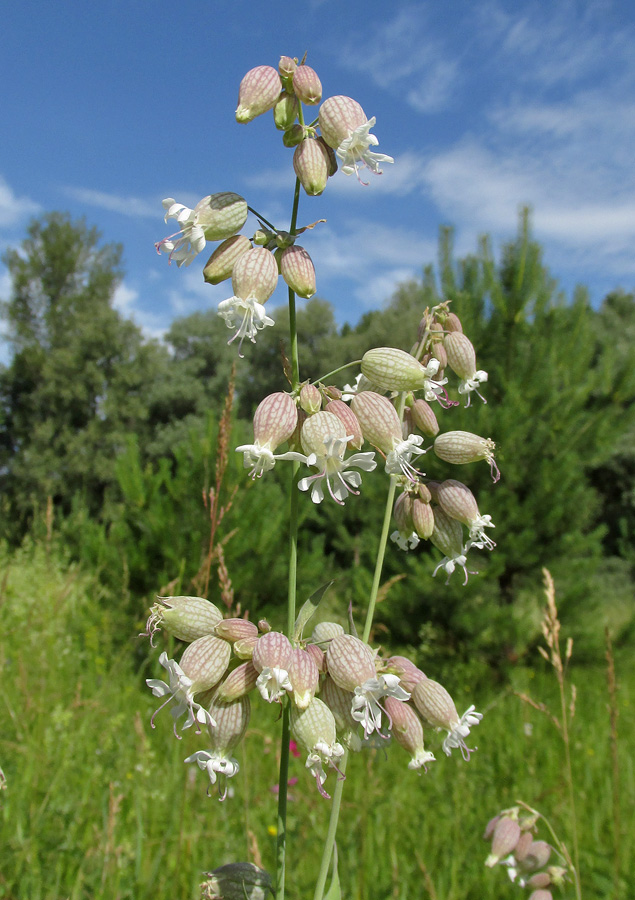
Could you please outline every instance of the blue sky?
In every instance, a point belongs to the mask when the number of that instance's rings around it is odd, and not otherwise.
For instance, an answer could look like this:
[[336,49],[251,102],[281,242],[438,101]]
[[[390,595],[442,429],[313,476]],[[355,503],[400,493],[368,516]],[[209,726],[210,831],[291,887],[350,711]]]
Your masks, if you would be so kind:
[[[396,160],[366,187],[338,172],[320,198],[302,197],[299,221],[327,220],[303,240],[317,267],[318,294],[333,302],[339,322],[354,321],[389,298],[395,285],[436,261],[438,226],[454,225],[458,254],[474,250],[479,234],[490,233],[497,247],[515,233],[518,207],[533,206],[535,234],[544,245],[546,262],[567,291],[577,283],[588,284],[594,304],[613,287],[635,288],[635,5],[629,0],[597,2],[455,0],[445,3],[310,0],[296,3],[196,0],[167,3],[162,0],[103,0],[98,4],[23,0],[4,9],[0,73],[3,134],[0,156],[0,249],[19,244],[31,216],[59,208],[98,226],[105,240],[123,243],[127,276],[116,297],[117,307],[152,335],[159,336],[174,318],[214,306],[232,293],[227,286],[204,285],[198,261],[180,270],[155,253],[153,243],[168,234],[160,201],[169,195],[190,206],[207,193],[233,189],[280,227],[287,226],[293,189],[292,152],[284,148],[268,114],[245,126],[234,123],[238,86],[244,73],[255,65],[276,65],[281,54],[307,57],[321,78],[325,95],[352,95],[377,122],[378,149]],[[0,298],[9,296],[8,274],[0,266]],[[269,304],[284,303],[285,292],[280,285]],[[256,223],[250,219],[244,233],[252,234]]]

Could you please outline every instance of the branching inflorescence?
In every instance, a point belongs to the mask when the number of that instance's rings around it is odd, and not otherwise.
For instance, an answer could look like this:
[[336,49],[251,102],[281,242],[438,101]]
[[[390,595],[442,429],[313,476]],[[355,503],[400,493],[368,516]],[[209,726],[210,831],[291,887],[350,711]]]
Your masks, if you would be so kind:
[[[471,548],[493,550],[491,516],[481,514],[472,492],[458,480],[437,481],[426,475],[428,453],[456,466],[485,460],[498,481],[494,441],[465,431],[441,431],[436,411],[458,405],[449,390],[469,400],[487,380],[487,373],[477,368],[475,351],[447,300],[423,312],[411,352],[391,347],[374,348],[356,362],[344,362],[337,372],[356,365],[360,371],[353,385],[341,389],[328,381],[335,372],[314,383],[300,380],[295,325],[295,297],[310,298],[316,291],[316,272],[308,251],[296,241],[319,223],[297,227],[300,187],[310,197],[321,195],[339,166],[345,175],[381,174],[381,165],[394,160],[372,149],[379,143],[370,130],[376,124],[353,98],[338,95],[323,100],[319,75],[302,61],[282,56],[278,69],[261,65],[249,71],[241,82],[236,119],[244,124],[271,110],[285,146],[292,149],[296,182],[290,226],[281,230],[254,211],[240,195],[225,191],[206,196],[192,210],[170,198],[164,201],[166,220],[175,218],[181,229],[155,245],[179,266],[189,266],[210,240],[220,242],[203,268],[205,280],[213,285],[231,279],[232,295],[220,304],[218,313],[232,330],[241,356],[244,341],[255,342],[259,331],[275,324],[265,307],[281,277],[289,289],[291,363],[289,369],[290,389],[265,396],[255,412],[253,442],[237,447],[252,480],[262,477],[280,462],[292,463],[292,491],[305,492],[315,504],[329,498],[340,506],[360,494],[363,478],[380,469],[387,475],[388,501],[363,639],[334,623],[319,622],[307,639],[303,631],[318,605],[309,600],[295,619],[295,535],[297,531],[297,499],[292,500],[288,634],[241,619],[223,619],[219,609],[203,598],[167,597],[153,608],[147,628],[151,636],[159,627],[189,643],[179,663],[161,656],[171,683],[150,679],[148,685],[171,706],[175,720],[187,713],[185,725],[205,728],[207,747],[186,758],[205,771],[224,799],[228,781],[240,768],[232,753],[246,732],[252,694],[284,708],[283,722],[306,752],[306,763],[322,796],[329,797],[324,785],[331,770],[336,774],[335,820],[348,751],[358,751],[371,735],[394,739],[409,753],[408,768],[423,770],[435,757],[424,746],[424,726],[443,733],[442,750],[449,756],[454,748],[469,759],[468,735],[482,717],[471,707],[460,717],[449,692],[403,656],[383,656],[367,643],[392,511],[396,528],[389,537],[405,551],[428,539],[444,555],[432,574],[442,569],[449,578],[458,566],[468,579],[467,557]],[[284,896],[284,848],[278,860],[277,897]],[[240,233],[251,210],[259,226],[251,238]],[[327,847],[315,898],[321,898],[331,847]],[[316,119],[305,123],[304,107],[320,105]],[[446,374],[454,373],[460,379],[453,389]],[[287,780],[281,767],[281,794]],[[282,767],[289,755],[282,747]]]

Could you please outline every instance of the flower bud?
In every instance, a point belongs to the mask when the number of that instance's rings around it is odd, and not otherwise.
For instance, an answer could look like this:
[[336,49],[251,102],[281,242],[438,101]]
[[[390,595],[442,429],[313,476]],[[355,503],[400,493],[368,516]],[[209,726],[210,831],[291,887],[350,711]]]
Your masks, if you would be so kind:
[[212,603],[204,598],[179,596],[180,597],[157,597],[158,602],[152,606],[147,623],[145,634],[153,636],[156,631],[163,627],[165,631],[180,640],[191,642],[206,635],[213,633],[215,627],[222,617],[220,610]]
[[327,671],[326,658],[324,651],[315,643],[308,643],[305,649],[311,656],[317,667],[320,674],[326,674]]
[[318,143],[320,143],[324,150],[328,159],[329,167],[328,174],[330,178],[338,172],[338,164],[337,157],[334,150],[327,144],[321,136],[317,138]]
[[292,78],[297,66],[297,60],[288,56],[281,56],[278,67],[279,74],[283,78]]
[[362,685],[370,679],[375,678],[376,672],[373,653],[369,646],[353,635],[343,634],[332,639],[327,649],[327,658],[328,672],[335,683],[344,690],[353,692],[355,688]]
[[203,900],[250,900],[265,900],[269,895],[274,893],[273,879],[266,871],[249,862],[227,864],[205,874],[209,877],[201,886]]
[[474,348],[469,339],[461,332],[451,332],[445,335],[444,345],[447,356],[447,363],[458,376],[463,379],[469,378],[476,372],[476,356]]
[[344,690],[337,685],[328,674],[323,682],[321,690],[321,697],[333,714],[336,724],[337,731],[344,745],[354,752],[361,750],[362,744],[358,733],[360,724],[353,718],[351,710],[354,695],[350,692]]
[[446,332],[461,332],[463,331],[461,322],[459,318],[456,314],[452,313],[448,313],[445,317],[443,321],[443,326]]
[[290,438],[294,431],[297,423],[298,414],[296,405],[290,395],[283,392],[277,392],[264,398],[258,406],[254,416],[253,426],[255,442],[261,446],[266,446],[273,450]]
[[242,618],[228,618],[220,621],[217,625],[215,631],[216,635],[232,643],[239,640],[258,636],[258,628],[254,623]]
[[501,860],[513,851],[520,837],[520,828],[518,822],[514,819],[507,817],[502,817],[498,822],[494,830],[491,851],[484,864],[489,867],[495,866]]
[[339,623],[323,621],[315,625],[311,637],[311,642],[318,644],[325,644],[334,638],[344,634],[344,629]]
[[278,268],[272,253],[263,247],[257,246],[247,250],[239,256],[235,263],[232,276],[232,286],[235,296],[244,299],[253,298],[263,305],[272,294],[277,286],[278,276]]
[[466,464],[484,459],[489,463],[494,482],[499,481],[500,473],[496,464],[494,456],[495,443],[490,439],[486,439],[472,433],[461,431],[453,431],[438,435],[434,443],[434,452],[440,459],[453,464]]
[[361,365],[361,371],[372,383],[383,390],[400,391],[417,390],[423,388],[426,375],[426,371],[419,361],[404,351],[390,347],[382,347],[367,351],[362,358]]
[[300,297],[307,299],[314,295],[316,291],[316,277],[314,265],[308,252],[301,246],[294,245],[288,247],[282,252],[280,263],[280,271],[284,280],[291,289]]
[[394,739],[412,756],[407,768],[414,769],[425,768],[427,763],[436,759],[432,753],[424,749],[424,736],[421,721],[409,703],[399,701],[389,696],[383,699],[385,709],[392,722],[391,731]]
[[437,498],[438,502],[448,516],[468,526],[479,517],[478,505],[471,491],[462,483],[453,479],[448,479],[440,484],[437,490]]
[[212,254],[203,270],[204,280],[211,284],[217,284],[231,277],[236,260],[246,251],[251,248],[251,241],[244,235],[235,235],[222,242]]
[[417,498],[413,500],[412,513],[412,520],[414,529],[420,538],[425,540],[430,539],[434,531],[435,521],[435,515],[430,503]]
[[329,176],[330,162],[324,146],[317,140],[313,138],[305,138],[296,148],[293,159],[294,170],[306,193],[311,196],[320,195],[324,190]]
[[241,659],[251,660],[255,646],[258,640],[255,636],[250,638],[240,639],[235,642],[233,646],[233,649],[236,656]]
[[259,674],[264,668],[277,666],[287,669],[291,659],[292,649],[291,645],[287,637],[283,633],[272,631],[261,636],[257,641],[252,658],[252,662]]
[[364,438],[370,443],[386,454],[390,453],[396,444],[402,441],[401,424],[397,413],[392,403],[385,397],[372,391],[364,391],[355,395],[351,402],[351,407],[359,422]]
[[[522,833],[514,851],[514,856],[518,862],[522,862],[525,858],[533,841],[533,837],[531,832],[526,831]],[[522,831],[522,822],[520,822],[521,828]]]
[[551,883],[551,879],[549,873],[545,871],[534,874],[527,882],[527,887],[534,888],[547,888]]
[[315,70],[304,64],[297,66],[293,74],[293,89],[300,101],[308,105],[315,105],[320,102],[322,95],[322,86],[319,78]]
[[522,862],[522,868],[526,871],[530,871],[536,869],[540,869],[546,866],[551,854],[551,846],[546,842],[542,840],[532,842]]
[[278,100],[282,86],[280,76],[276,70],[269,66],[258,66],[246,73],[240,84],[238,106],[236,110],[236,122],[241,123],[247,123],[272,108]]
[[286,130],[283,135],[282,139],[284,146],[290,148],[298,146],[304,139],[305,135],[305,131],[304,127],[297,123]]
[[198,202],[193,212],[197,223],[203,230],[207,241],[223,240],[233,235],[241,229],[245,223],[248,214],[247,203],[244,198],[233,192],[221,192],[212,195],[208,195]]
[[215,696],[218,701],[229,702],[236,700],[248,694],[255,688],[257,679],[259,674],[250,660],[241,664],[234,669],[217,688]]
[[415,685],[426,678],[426,675],[412,663],[412,661],[405,657],[397,655],[386,660],[384,667],[386,671],[391,672],[399,676],[401,685],[407,692],[412,693]]
[[193,641],[185,650],[179,663],[181,670],[193,683],[192,693],[208,690],[218,683],[226,671],[231,657],[231,645],[226,641],[214,635],[207,635]]
[[434,344],[432,350],[432,357],[439,361],[439,373],[447,367],[448,363],[447,351],[446,350],[444,344],[439,342]]
[[488,821],[482,837],[487,841],[491,839],[493,835],[494,830],[501,818],[500,813]]
[[322,402],[322,397],[316,386],[312,384],[306,384],[301,387],[299,397],[300,407],[309,415],[313,415],[320,411]]
[[343,424],[337,416],[325,411],[321,411],[306,419],[302,428],[301,442],[304,453],[308,456],[315,453],[318,458],[327,456],[325,442],[330,438],[345,438],[346,434]]
[[301,709],[305,709],[313,699],[319,683],[319,671],[312,655],[305,650],[296,647],[292,652],[288,670],[289,677],[293,690],[293,699],[296,706]]
[[336,150],[344,140],[348,138],[353,131],[360,126],[365,124],[368,120],[360,104],[349,97],[339,95],[327,98],[319,110],[319,124],[321,133],[326,143],[332,148]]
[[298,113],[298,101],[295,95],[283,92],[273,107],[273,114],[275,127],[279,130],[286,131],[294,124]]
[[212,718],[216,723],[216,727],[210,730],[212,745],[215,750],[223,751],[223,755],[229,754],[242,740],[246,732],[250,716],[250,701],[248,695],[229,702],[224,701],[215,696],[209,704],[208,709]]
[[340,399],[333,399],[326,406],[325,411],[333,414],[343,423],[346,435],[352,436],[348,443],[348,447],[352,449],[361,449],[364,439],[359,422],[355,414],[349,406]]

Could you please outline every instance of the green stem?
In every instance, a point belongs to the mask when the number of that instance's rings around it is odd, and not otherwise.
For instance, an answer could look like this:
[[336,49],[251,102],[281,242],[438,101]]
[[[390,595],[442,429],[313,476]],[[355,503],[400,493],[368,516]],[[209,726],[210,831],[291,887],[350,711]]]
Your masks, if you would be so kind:
[[[370,634],[381,578],[397,483],[397,478],[390,477],[390,484],[387,497],[382,528],[376,560],[374,574],[362,640],[367,643]],[[344,783],[343,779],[338,781],[334,790],[332,807],[328,830],[323,852],[322,859],[314,896],[314,900],[323,900],[325,883],[331,860],[338,824],[342,792]],[[406,394],[401,393],[397,412],[402,420],[405,404]],[[346,750],[340,769],[344,775],[348,754]]]
[[[340,776],[336,784],[333,794],[331,814],[319,872],[314,894],[314,900],[322,900],[332,856],[338,824],[341,801],[345,778]],[[345,776],[349,753],[346,749],[338,765],[341,775]]]
[[[276,900],[285,900],[286,848],[287,831],[286,827],[290,728],[290,715],[288,702],[283,709],[279,779],[277,830],[276,883]],[[298,509],[297,476],[300,464],[296,462],[292,467],[290,494],[289,566],[288,591],[287,636],[292,638],[296,614]],[[289,319],[292,377],[292,389],[297,390],[299,383],[299,366],[295,298],[295,293],[289,288]],[[290,229],[292,233],[296,229],[300,192],[300,181],[296,178]]]
[[248,205],[247,209],[251,212],[258,218],[260,222],[268,226],[273,232],[277,232],[277,228],[263,216],[254,209]]
[[316,380],[319,382],[323,382],[328,378],[350,367],[355,366],[361,364],[361,360],[354,360],[327,373],[323,376]]

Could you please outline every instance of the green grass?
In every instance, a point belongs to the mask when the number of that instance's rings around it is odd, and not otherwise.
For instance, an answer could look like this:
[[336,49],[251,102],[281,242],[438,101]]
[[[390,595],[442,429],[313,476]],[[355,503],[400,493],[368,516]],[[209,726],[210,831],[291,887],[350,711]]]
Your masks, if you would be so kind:
[[[143,683],[146,676],[159,676],[158,649],[150,657],[150,671],[135,635],[121,632],[115,610],[91,576],[67,564],[59,553],[36,544],[10,557],[0,548],[0,672],[0,762],[8,781],[0,797],[0,897],[15,900],[151,900],[196,899],[202,872],[229,861],[249,859],[274,867],[277,764],[277,709],[255,702],[249,735],[239,755],[242,770],[234,780],[234,795],[223,804],[206,796],[206,778],[196,767],[183,765],[183,758],[204,745],[191,733],[176,742],[167,712],[158,717],[154,732],[149,719],[157,703]],[[506,687],[493,687],[481,673],[475,689],[457,672],[457,683],[446,682],[461,710],[472,702],[487,715],[472,735],[479,748],[468,764],[457,756],[446,759],[433,735],[428,740],[438,759],[421,778],[406,768],[407,757],[399,747],[361,752],[350,761],[337,848],[344,898],[374,900],[436,897],[445,900],[481,900],[523,896],[502,871],[483,868],[487,849],[480,837],[487,820],[518,797],[544,812],[567,843],[568,819],[562,749],[556,730],[545,716],[523,703]],[[572,670],[579,696],[572,732],[573,762],[580,835],[583,896],[588,899],[613,897],[614,846],[609,724],[604,668],[600,664]],[[311,898],[329,811],[300,759],[292,759],[291,775],[298,778],[289,808],[288,898]],[[632,758],[635,674],[618,656],[621,808],[620,865],[624,878],[633,866],[632,810],[635,794]],[[514,669],[511,685],[557,708],[557,687],[536,653],[536,669]]]

